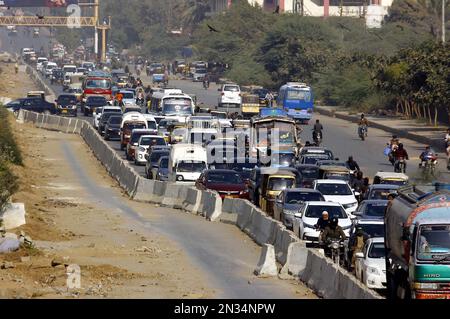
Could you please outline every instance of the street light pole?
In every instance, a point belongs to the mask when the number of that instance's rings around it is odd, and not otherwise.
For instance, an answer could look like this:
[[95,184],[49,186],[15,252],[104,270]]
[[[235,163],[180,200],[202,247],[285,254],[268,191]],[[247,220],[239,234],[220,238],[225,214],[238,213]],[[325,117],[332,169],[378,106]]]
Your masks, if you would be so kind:
[[446,0],[442,0],[442,42],[445,43],[446,41],[446,31],[445,18],[445,14]]

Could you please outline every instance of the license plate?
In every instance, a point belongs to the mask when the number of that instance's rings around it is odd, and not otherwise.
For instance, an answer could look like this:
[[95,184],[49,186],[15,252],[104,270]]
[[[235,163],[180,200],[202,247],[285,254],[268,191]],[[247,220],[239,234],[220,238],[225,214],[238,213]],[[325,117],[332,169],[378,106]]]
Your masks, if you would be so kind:
[[224,196],[224,198],[232,199],[235,198],[231,195],[228,195]]
[[62,110],[62,113],[67,113],[67,110]]

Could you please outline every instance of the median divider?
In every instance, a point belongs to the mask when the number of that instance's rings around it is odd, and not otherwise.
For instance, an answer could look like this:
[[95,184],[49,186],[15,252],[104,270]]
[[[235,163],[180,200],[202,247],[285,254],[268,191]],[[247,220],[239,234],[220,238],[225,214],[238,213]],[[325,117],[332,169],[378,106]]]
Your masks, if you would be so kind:
[[193,187],[188,187],[187,189],[186,196],[182,203],[182,206],[183,210],[190,212],[194,214],[199,214],[199,208],[202,196],[202,192],[199,190]]
[[203,203],[203,210],[202,212],[206,219],[211,221],[215,221],[219,219],[222,213],[222,200],[220,196],[217,192],[209,191],[203,191],[202,201]]

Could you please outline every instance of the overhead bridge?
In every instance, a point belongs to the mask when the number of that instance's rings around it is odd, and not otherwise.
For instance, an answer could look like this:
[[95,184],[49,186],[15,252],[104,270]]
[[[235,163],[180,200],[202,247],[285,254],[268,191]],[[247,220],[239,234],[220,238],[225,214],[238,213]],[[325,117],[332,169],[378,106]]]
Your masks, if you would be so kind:
[[46,17],[28,16],[4,16],[0,18],[0,26],[7,26],[12,25],[17,26],[40,27],[71,27],[69,26],[78,27],[95,27],[97,23],[97,19],[94,17],[60,17],[50,16]]

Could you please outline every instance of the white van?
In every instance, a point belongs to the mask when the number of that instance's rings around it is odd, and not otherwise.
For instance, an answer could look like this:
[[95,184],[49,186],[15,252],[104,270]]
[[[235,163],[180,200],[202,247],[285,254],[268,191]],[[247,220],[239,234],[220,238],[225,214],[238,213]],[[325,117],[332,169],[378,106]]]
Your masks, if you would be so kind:
[[77,73],[77,69],[76,65],[64,65],[63,67],[63,71],[65,75],[75,75],[73,74]]
[[38,57],[36,67],[37,71],[41,72],[43,71],[43,67],[45,61],[46,62],[49,60],[45,57]]
[[120,125],[121,130],[122,130],[125,123],[130,122],[141,122],[145,123],[146,127],[147,130],[148,128],[147,118],[141,113],[137,112],[129,112],[125,114],[124,113],[122,120],[121,127]]
[[58,65],[56,63],[52,62],[48,62],[45,67],[44,74],[47,79],[50,75],[52,75],[53,68],[54,69],[58,67]]
[[169,167],[168,180],[176,182],[195,182],[200,176],[203,171],[207,169],[207,156],[206,149],[199,145],[191,144],[186,144],[176,144],[172,146],[169,159]]

